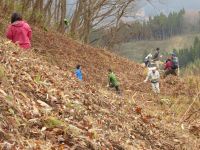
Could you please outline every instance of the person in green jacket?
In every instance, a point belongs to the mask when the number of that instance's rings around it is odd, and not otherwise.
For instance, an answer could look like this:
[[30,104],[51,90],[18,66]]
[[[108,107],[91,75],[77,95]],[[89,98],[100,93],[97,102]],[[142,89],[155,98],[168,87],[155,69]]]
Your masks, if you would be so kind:
[[64,22],[67,28],[69,27],[70,23],[70,21],[66,18],[65,17]]
[[109,74],[108,75],[109,87],[114,88],[115,88],[118,93],[119,91],[119,84],[115,75],[111,69],[109,69],[108,72]]

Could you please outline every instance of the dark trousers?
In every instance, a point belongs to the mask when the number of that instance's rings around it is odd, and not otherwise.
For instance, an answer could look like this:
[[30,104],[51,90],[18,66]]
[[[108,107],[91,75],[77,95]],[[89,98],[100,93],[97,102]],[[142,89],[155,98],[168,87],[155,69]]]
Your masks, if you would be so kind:
[[171,74],[175,76],[177,76],[177,74],[176,69],[169,69],[171,70],[166,70],[164,74],[164,78],[169,75]]
[[150,63],[150,62],[151,61],[147,60],[145,61],[144,62],[146,67],[149,67]]
[[115,88],[118,93],[119,90],[119,86],[117,85],[110,85],[110,88]]

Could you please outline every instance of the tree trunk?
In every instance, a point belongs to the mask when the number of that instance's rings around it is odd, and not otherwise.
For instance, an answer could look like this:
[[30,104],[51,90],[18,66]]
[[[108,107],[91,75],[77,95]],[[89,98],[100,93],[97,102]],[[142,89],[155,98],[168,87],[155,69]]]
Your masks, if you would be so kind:
[[71,27],[70,32],[71,36],[76,38],[78,35],[77,29],[80,21],[80,14],[82,13],[83,5],[83,1],[81,0],[79,0],[76,5],[76,9],[73,15],[71,23]]
[[59,24],[58,31],[62,33],[65,31],[65,27],[64,20],[66,16],[67,11],[67,7],[66,0],[60,0],[60,5],[61,11],[60,22],[59,20],[60,23]]

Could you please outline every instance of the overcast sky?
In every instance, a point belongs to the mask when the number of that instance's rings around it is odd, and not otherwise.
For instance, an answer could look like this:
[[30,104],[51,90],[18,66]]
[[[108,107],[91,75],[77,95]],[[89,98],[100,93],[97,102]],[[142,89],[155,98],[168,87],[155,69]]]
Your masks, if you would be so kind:
[[[166,14],[170,13],[168,12],[178,11],[183,8],[185,8],[186,11],[200,11],[200,0],[150,0],[151,2],[152,3],[148,3],[147,0],[138,0],[137,4],[139,9],[138,13],[137,14],[137,18],[144,18],[142,17],[148,18],[148,16],[152,16],[160,14],[162,12]],[[68,5],[68,10],[70,14],[73,10],[73,5]],[[68,4],[75,4],[76,2],[76,0],[68,0]],[[133,10],[134,15],[135,15],[135,11]]]
[[[184,8],[189,11],[200,11],[200,0],[152,0],[152,3],[150,4],[146,2],[147,3],[143,2],[139,2],[142,3],[143,7],[141,7],[145,10],[145,14],[149,16],[157,14],[161,12],[168,13],[172,11],[177,11],[183,8]],[[144,0],[140,0],[142,1]]]

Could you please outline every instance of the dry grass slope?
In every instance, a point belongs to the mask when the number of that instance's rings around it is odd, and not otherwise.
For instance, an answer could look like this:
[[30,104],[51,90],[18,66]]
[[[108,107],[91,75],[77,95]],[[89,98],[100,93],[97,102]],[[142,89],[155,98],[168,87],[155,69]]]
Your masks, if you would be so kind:
[[147,149],[151,148],[156,149],[174,149],[177,142],[170,139],[179,137],[169,130],[164,130],[156,124],[157,119],[150,116],[146,116],[141,110],[137,112],[138,108],[134,102],[116,95],[109,92],[103,92],[103,89],[99,90],[87,83],[80,83],[74,78],[70,71],[64,72],[57,67],[44,61],[42,57],[33,52],[27,53],[23,53],[13,44],[3,39],[0,39],[1,59],[1,64],[4,69],[4,74],[5,78],[1,80],[0,90],[1,110],[1,121],[0,126],[1,142],[1,148],[38,149],[88,149]]
[[[0,99],[1,103],[0,108],[1,112],[0,135],[1,148],[38,149],[126,149],[164,149],[168,150],[173,149],[190,149],[193,145],[194,149],[199,149],[199,139],[198,120],[193,121],[197,113],[189,118],[191,124],[184,122],[184,130],[179,127],[179,120],[187,109],[190,104],[189,98],[195,97],[198,87],[195,81],[191,80],[187,81],[170,77],[165,80],[162,80],[161,85],[162,94],[158,96],[151,94],[150,85],[139,84],[145,77],[145,69],[138,64],[129,61],[105,50],[100,49],[96,49],[73,40],[54,32],[47,32],[37,28],[33,27],[34,34],[32,51],[28,53],[22,53],[20,49],[13,44],[0,37],[1,62],[0,71]],[[124,96],[119,96],[105,88],[107,80],[107,69],[111,67],[119,77]],[[85,82],[79,82],[74,78],[73,71],[75,64],[81,64],[83,68]],[[200,105],[195,102],[195,110]],[[187,120],[187,116],[182,119]],[[184,103],[180,101],[184,99]]]

